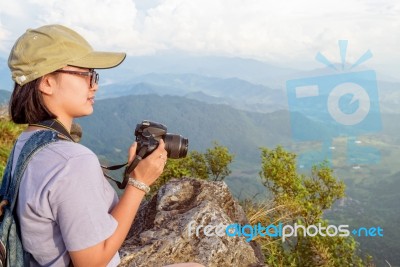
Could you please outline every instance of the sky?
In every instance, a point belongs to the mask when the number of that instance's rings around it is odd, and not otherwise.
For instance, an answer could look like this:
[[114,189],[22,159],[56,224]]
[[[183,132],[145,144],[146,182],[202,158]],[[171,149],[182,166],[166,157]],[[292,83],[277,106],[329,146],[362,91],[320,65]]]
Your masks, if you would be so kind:
[[348,40],[347,60],[349,64],[356,62],[358,58],[369,49],[374,57],[368,61],[368,66],[389,76],[396,77],[400,69],[400,0],[285,0],[281,1],[271,0],[105,0],[64,0],[5,0],[0,2],[0,56],[6,59],[15,40],[28,28],[34,28],[47,24],[63,24],[74,29],[86,38],[96,50],[117,51],[124,51],[131,55],[150,55],[172,50],[189,52],[197,55],[213,55],[254,59],[285,67],[304,69],[323,67],[314,58],[319,51],[333,62],[340,62],[338,40]]

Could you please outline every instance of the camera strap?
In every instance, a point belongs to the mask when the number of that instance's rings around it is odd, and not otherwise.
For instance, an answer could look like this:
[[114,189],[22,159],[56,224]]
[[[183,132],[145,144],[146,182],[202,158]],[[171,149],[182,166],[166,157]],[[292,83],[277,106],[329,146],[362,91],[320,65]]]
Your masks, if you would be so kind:
[[[105,177],[113,181],[117,184],[118,188],[123,189],[125,188],[127,184],[129,179],[129,175],[134,169],[142,159],[146,152],[146,148],[141,148],[137,153],[136,157],[134,159],[129,165],[129,166],[125,168],[123,181],[121,182],[111,177],[111,176],[104,172],[104,169],[109,170],[116,170],[124,167],[128,165],[128,162],[121,164],[109,166],[100,165],[103,170],[103,173]],[[61,138],[74,142],[75,142],[73,138],[69,132],[61,122],[56,119],[50,119],[52,120],[47,120],[32,124],[28,124],[31,126],[35,126],[55,131],[59,133]]]
[[112,180],[117,184],[118,188],[123,189],[125,188],[129,180],[129,174],[135,169],[138,164],[143,158],[147,150],[145,147],[142,147],[137,153],[133,161],[127,167],[128,163],[120,164],[121,165],[105,166],[101,165],[102,169],[112,170],[116,170],[126,166],[123,177],[123,181],[121,182],[118,181],[113,178],[107,174],[103,172],[105,176],[106,177]]
[[29,124],[29,126],[34,126],[52,130],[57,132],[63,136],[64,138],[62,139],[67,139],[70,141],[75,142],[73,138],[69,132],[61,122],[56,119],[50,119],[52,120],[47,120],[32,124]]

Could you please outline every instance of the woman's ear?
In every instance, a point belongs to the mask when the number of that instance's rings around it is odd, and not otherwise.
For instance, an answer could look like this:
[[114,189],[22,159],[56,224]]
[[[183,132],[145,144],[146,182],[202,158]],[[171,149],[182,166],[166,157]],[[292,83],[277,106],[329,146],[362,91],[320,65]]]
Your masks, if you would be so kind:
[[39,87],[40,92],[46,95],[52,95],[55,87],[57,83],[55,78],[54,76],[50,74],[47,74],[43,76],[40,82]]

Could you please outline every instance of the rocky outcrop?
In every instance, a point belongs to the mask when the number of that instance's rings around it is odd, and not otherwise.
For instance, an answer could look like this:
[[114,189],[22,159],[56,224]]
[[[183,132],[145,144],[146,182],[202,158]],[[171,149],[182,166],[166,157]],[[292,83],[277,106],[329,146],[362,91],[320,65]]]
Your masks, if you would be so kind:
[[120,251],[121,259],[120,266],[151,267],[162,266],[168,264],[184,262],[198,262],[208,267],[265,266],[263,257],[259,245],[253,241],[247,242],[243,236],[230,237],[226,235],[224,226],[236,223],[243,225],[249,223],[241,207],[232,196],[225,182],[210,182],[187,178],[177,180],[173,180],[163,186],[153,198],[142,204],[129,234]]

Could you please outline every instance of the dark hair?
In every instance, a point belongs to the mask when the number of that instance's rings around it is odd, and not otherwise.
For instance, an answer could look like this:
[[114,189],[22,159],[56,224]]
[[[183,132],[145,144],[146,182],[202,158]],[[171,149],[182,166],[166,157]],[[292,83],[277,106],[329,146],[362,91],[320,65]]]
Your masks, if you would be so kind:
[[9,106],[9,111],[12,121],[17,124],[36,123],[45,120],[54,119],[57,117],[50,112],[48,108],[45,106],[43,98],[39,88],[41,77],[22,86],[15,83],[13,92],[10,99]]

